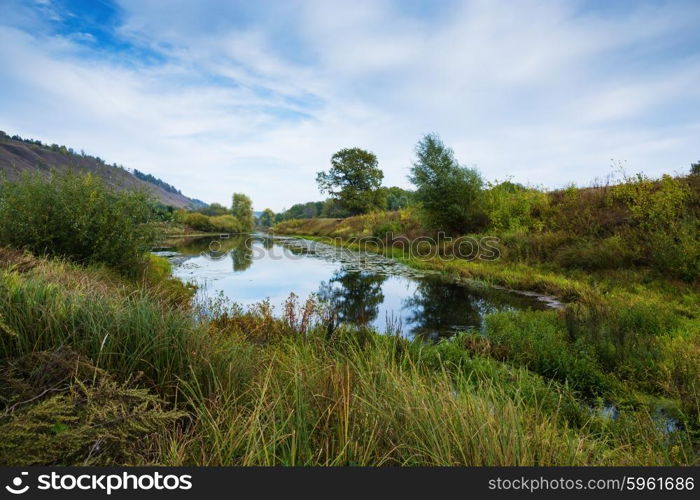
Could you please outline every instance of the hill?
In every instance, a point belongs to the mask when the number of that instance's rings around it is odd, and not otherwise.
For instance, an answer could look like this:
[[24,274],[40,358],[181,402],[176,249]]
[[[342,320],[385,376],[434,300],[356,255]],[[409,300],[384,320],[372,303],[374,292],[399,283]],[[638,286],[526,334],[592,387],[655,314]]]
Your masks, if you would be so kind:
[[86,174],[90,173],[102,179],[108,186],[122,190],[148,190],[163,204],[180,208],[196,208],[207,205],[201,201],[189,198],[181,193],[178,189],[151,175],[136,170],[132,173],[123,167],[115,164],[110,165],[100,158],[76,152],[71,148],[54,144],[48,145],[36,140],[22,138],[18,136],[9,136],[0,130],[0,171],[10,181],[17,180],[24,172],[47,174],[53,170],[60,172],[73,171]]

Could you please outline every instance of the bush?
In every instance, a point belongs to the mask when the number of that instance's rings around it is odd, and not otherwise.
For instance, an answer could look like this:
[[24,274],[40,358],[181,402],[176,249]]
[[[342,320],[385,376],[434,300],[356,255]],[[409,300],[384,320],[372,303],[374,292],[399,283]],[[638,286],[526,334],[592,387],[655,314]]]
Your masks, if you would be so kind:
[[549,198],[546,193],[535,189],[529,189],[517,184],[507,181],[491,186],[485,193],[485,210],[491,227],[497,230],[514,231],[543,230],[543,222],[537,218],[548,206]]
[[223,215],[210,217],[198,212],[189,212],[191,213],[179,214],[179,219],[186,225],[195,230],[208,232],[212,231],[234,233],[242,232],[242,225],[238,218],[231,215]]
[[0,244],[26,249],[35,253],[64,257],[83,264],[103,263],[124,273],[131,274],[137,271],[145,253],[152,248],[158,236],[152,202],[146,193],[139,192],[113,191],[100,180],[90,175],[82,176],[69,173],[51,175],[48,179],[38,176],[25,176],[18,182],[0,184]]
[[219,216],[211,217],[210,218],[209,222],[213,230],[225,232],[234,233],[242,232],[243,230],[242,224],[240,222],[237,218],[231,215],[223,215]]
[[590,270],[623,268],[628,267],[634,262],[635,256],[631,248],[619,234],[604,239],[596,240],[578,240],[567,246],[563,246],[555,253],[554,262],[565,268],[578,268]]
[[193,229],[201,231],[208,231],[212,230],[209,217],[200,213],[195,212],[191,213],[187,213],[183,218],[183,223]]
[[610,381],[597,365],[596,358],[590,344],[586,342],[570,342],[566,326],[558,317],[556,312],[529,311],[520,313],[506,312],[488,315],[485,324],[485,335],[492,355],[498,359],[507,360],[525,366],[531,370],[545,376],[567,382],[574,388],[590,394],[602,393],[610,388]]

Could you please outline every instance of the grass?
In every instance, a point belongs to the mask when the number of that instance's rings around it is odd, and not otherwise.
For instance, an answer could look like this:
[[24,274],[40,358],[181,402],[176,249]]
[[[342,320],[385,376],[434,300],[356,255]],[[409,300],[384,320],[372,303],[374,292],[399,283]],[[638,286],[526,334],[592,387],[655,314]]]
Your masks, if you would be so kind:
[[[298,304],[291,299],[282,318],[274,318],[265,304],[246,312],[223,302],[210,304],[207,317],[163,295],[153,280],[129,281],[98,266],[85,267],[6,250],[0,272],[0,411],[0,428],[8,445],[0,446],[0,462],[21,465],[58,463],[200,465],[634,465],[695,463],[692,436],[683,431],[665,435],[646,406],[623,407],[617,420],[606,419],[592,410],[590,400],[563,378],[545,376],[523,364],[498,361],[466,334],[435,346],[359,329],[333,327],[314,303]],[[133,424],[112,431],[108,422],[123,422],[128,415]],[[34,442],[47,443],[39,451]]]
[[[437,270],[460,280],[474,280],[518,290],[528,290],[556,296],[568,303],[566,309],[558,312],[537,311],[494,314],[487,317],[484,332],[470,335],[464,347],[480,355],[528,369],[550,379],[565,383],[591,398],[601,398],[619,405],[639,408],[645,405],[652,412],[662,411],[679,420],[696,435],[700,429],[700,292],[696,284],[665,276],[652,268],[636,267],[612,270],[566,269],[554,263],[468,260],[438,256],[439,249],[434,248],[428,257],[410,257],[401,247],[364,244],[361,249],[383,253],[415,268]],[[359,250],[356,240],[339,237],[339,227],[352,228],[356,235],[372,234],[372,228],[365,225],[370,222],[386,224],[381,214],[372,214],[353,221],[344,220],[333,224],[317,220],[288,221],[276,227],[276,232],[287,234],[294,231],[306,238]],[[401,214],[394,213],[388,218],[394,220]]]

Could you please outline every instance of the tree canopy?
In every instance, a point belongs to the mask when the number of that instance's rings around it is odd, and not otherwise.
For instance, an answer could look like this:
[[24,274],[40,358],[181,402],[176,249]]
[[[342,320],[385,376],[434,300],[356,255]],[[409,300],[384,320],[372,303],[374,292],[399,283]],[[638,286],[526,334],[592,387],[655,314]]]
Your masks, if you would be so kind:
[[483,184],[482,178],[477,170],[461,166],[456,159],[452,150],[444,144],[437,134],[428,134],[421,139],[415,149],[416,159],[413,165],[409,179],[417,188],[415,195],[427,222],[432,226],[440,228],[454,234],[475,230],[483,223],[483,215],[480,208]]
[[327,193],[333,198],[339,201],[341,205],[350,215],[354,215],[368,212],[374,209],[383,208],[384,202],[384,193],[379,189],[383,178],[383,172],[379,169],[376,155],[368,151],[358,148],[346,148],[335,153],[331,159],[331,169],[327,172],[323,171],[317,173],[317,182],[321,193]]
[[232,215],[238,219],[241,225],[243,231],[252,231],[254,228],[254,217],[252,203],[251,199],[246,195],[242,193],[234,193],[232,199],[232,206],[231,211]]
[[267,208],[260,214],[258,221],[259,225],[263,227],[271,227],[275,219],[275,213],[271,209]]

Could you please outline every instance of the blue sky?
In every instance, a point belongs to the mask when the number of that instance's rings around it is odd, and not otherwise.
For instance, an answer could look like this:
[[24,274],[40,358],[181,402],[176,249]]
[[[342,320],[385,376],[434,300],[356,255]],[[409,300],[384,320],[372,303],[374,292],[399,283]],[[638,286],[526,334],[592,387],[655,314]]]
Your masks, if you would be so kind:
[[294,203],[321,198],[315,186],[315,172],[328,168],[330,156],[340,148],[357,146],[376,152],[388,185],[410,186],[406,179],[415,144],[424,133],[438,132],[464,165],[475,165],[488,180],[511,178],[522,183],[558,188],[572,181],[582,186],[611,174],[613,163],[653,176],[684,171],[700,157],[700,11],[699,1],[432,1],[333,1],[91,0],[0,0],[0,130],[73,147],[160,177],[192,196],[229,205],[231,192],[247,192],[258,209],[288,207]]

